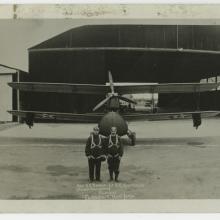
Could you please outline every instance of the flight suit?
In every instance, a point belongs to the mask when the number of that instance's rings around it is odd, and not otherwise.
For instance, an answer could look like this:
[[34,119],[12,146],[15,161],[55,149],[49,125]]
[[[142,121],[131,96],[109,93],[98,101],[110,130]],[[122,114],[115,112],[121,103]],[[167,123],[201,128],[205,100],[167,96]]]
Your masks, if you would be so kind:
[[119,172],[120,160],[123,155],[123,147],[122,147],[120,138],[117,134],[113,136],[111,134],[108,138],[108,145],[106,149],[106,153],[108,160],[107,158],[109,172],[110,178],[110,180],[113,180],[113,172],[115,175],[115,181],[118,181]]
[[85,153],[88,158],[89,171],[89,175],[90,181],[93,181],[94,179],[94,171],[95,173],[95,177],[97,181],[100,181],[100,177],[101,163],[103,161],[105,161],[105,157],[104,150],[103,145],[104,147],[104,140],[101,135],[97,135],[91,134],[87,141],[85,151]]

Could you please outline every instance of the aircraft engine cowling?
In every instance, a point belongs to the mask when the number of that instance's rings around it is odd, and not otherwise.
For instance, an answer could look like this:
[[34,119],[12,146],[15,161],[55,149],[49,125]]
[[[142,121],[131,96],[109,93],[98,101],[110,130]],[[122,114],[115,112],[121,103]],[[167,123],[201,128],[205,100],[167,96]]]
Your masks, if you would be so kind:
[[111,127],[115,127],[117,128],[117,132],[119,136],[122,136],[127,134],[128,130],[128,126],[126,122],[122,116],[116,112],[110,112],[103,116],[103,117],[99,123],[100,133],[105,136],[106,136],[110,135],[110,131]]

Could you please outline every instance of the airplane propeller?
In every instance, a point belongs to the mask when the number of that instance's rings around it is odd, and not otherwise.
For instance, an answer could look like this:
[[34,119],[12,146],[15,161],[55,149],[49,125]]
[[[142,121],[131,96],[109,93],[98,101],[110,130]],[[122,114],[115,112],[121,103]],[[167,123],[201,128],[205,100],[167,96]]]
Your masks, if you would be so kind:
[[115,94],[114,88],[114,84],[112,75],[110,71],[108,73],[109,83],[111,91],[110,95],[109,93],[108,96],[106,98],[96,105],[93,109],[93,111],[95,111],[101,107],[111,99],[111,98],[116,97],[120,100],[122,100],[129,103],[136,104],[137,104],[136,102],[128,98],[121,96],[116,93]]
[[103,100],[99,103],[93,108],[93,111],[95,111],[101,107],[107,102],[111,99],[112,96],[109,96]]
[[108,71],[109,82],[110,84],[111,92],[113,95],[114,91],[114,85],[112,75],[110,71]]

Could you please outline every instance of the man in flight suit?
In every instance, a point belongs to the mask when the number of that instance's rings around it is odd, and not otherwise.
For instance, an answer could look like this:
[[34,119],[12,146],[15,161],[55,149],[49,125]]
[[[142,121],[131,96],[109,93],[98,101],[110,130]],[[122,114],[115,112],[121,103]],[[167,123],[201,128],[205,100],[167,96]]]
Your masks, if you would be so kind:
[[104,140],[102,136],[99,133],[99,128],[97,127],[96,126],[93,130],[93,131],[88,139],[86,144],[85,153],[88,159],[89,169],[89,177],[91,182],[94,181],[94,171],[95,173],[95,177],[96,181],[101,181],[100,178],[101,162],[104,161],[105,161],[106,157],[104,153],[104,147],[103,149],[104,144]]
[[121,158],[123,155],[123,149],[122,147],[120,138],[117,133],[117,129],[116,127],[112,127],[111,129],[111,133],[107,140],[108,145],[106,150],[108,166],[110,178],[110,181],[114,180],[113,179],[113,174],[115,174],[115,181],[118,182],[119,170],[120,162]]

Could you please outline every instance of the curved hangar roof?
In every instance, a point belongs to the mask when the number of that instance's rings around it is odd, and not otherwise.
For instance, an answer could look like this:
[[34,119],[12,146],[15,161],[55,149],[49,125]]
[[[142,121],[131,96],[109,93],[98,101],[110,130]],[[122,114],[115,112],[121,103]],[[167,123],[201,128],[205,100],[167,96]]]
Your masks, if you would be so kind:
[[[178,82],[197,81],[202,78],[218,75],[220,68],[220,26],[182,26],[172,25],[168,26],[152,25],[93,25],[89,26],[84,26],[72,29],[33,47],[29,49],[30,65],[30,72],[42,81],[46,81],[50,80],[44,75],[50,75],[53,71],[53,77],[50,82],[65,82],[102,83],[106,81],[107,71],[111,70],[114,77],[115,81],[168,82]],[[63,77],[64,71],[69,77]],[[41,73],[45,77],[39,77]],[[75,76],[80,74],[80,77]]]

